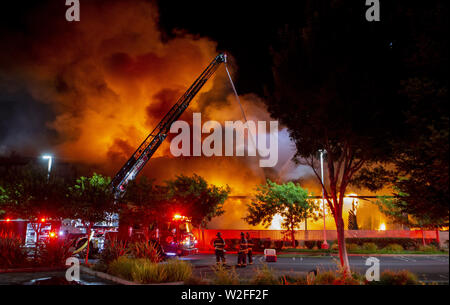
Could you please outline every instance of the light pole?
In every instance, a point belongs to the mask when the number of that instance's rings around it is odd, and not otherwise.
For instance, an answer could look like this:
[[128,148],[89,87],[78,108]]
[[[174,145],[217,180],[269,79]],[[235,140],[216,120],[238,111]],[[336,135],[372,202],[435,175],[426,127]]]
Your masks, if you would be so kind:
[[326,215],[324,187],[324,180],[323,161],[323,155],[326,151],[324,149],[320,149],[322,150],[319,150],[320,154],[321,170],[322,191],[322,198],[323,218],[323,225],[324,223],[323,232],[323,237],[324,241],[322,244],[321,248],[323,249],[327,249],[329,248],[326,237]]
[[48,160],[48,170],[47,179],[49,179],[52,163],[52,156],[50,155],[43,155],[42,158]]

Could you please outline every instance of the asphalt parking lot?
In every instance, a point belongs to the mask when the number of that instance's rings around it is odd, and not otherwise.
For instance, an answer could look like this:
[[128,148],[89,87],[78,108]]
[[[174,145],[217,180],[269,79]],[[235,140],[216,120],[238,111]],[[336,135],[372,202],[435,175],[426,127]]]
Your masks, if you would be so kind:
[[[441,255],[437,256],[433,255],[414,256],[400,255],[395,256],[374,256],[380,260],[380,271],[389,270],[408,270],[416,274],[421,281],[428,282],[449,283],[449,256]],[[338,257],[324,256],[302,256],[298,257],[278,257],[277,262],[266,263],[279,274],[305,274],[316,268],[323,270],[334,270],[338,268]],[[212,274],[211,266],[215,265],[215,256],[212,254],[198,254],[196,255],[188,256],[181,259],[190,261],[195,267],[195,271],[196,275],[208,275]],[[237,268],[236,270],[241,277],[251,277],[254,269],[265,263],[263,255],[256,255],[254,258],[254,265],[249,265],[245,268]],[[350,256],[349,259],[352,270],[364,274],[369,266],[364,265],[369,255],[364,256]],[[237,261],[237,254],[226,254],[227,265],[232,266],[236,265]]]

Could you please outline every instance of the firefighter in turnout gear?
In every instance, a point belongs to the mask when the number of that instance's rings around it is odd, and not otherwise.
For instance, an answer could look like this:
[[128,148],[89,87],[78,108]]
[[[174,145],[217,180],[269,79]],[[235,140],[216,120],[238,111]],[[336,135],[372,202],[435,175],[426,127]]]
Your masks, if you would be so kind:
[[226,262],[224,254],[225,250],[224,251],[225,246],[225,242],[223,238],[221,237],[221,233],[219,232],[217,233],[217,237],[214,241],[214,245],[216,258],[216,263],[220,265],[220,261],[223,264],[227,263]]
[[254,245],[249,233],[247,231],[246,235],[247,243],[248,246],[247,247],[248,261],[249,265],[253,264],[252,251],[252,249]]
[[237,266],[240,267],[246,267],[246,260],[247,250],[248,246],[247,241],[243,232],[241,232],[241,238],[239,243],[238,258],[238,262]]

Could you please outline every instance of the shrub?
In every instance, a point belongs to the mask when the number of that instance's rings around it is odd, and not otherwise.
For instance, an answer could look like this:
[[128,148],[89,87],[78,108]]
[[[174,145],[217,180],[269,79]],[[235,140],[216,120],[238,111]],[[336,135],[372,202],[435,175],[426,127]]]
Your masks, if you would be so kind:
[[235,268],[233,267],[229,270],[225,267],[221,265],[217,265],[217,266],[212,267],[214,274],[213,283],[217,285],[235,285],[239,284],[239,280],[238,275],[236,272]]
[[340,268],[338,270],[318,271],[316,277],[312,273],[308,275],[307,285],[361,285],[364,281],[363,276],[357,273],[352,273],[350,274],[346,273],[344,269]]
[[277,252],[281,251],[281,250],[283,247],[283,241],[275,241],[274,244],[275,248]]
[[135,259],[131,271],[131,276],[133,281],[140,283],[160,283],[165,281],[168,277],[168,272],[164,268],[160,268],[158,263],[154,263],[149,260],[145,259]]
[[372,242],[376,244],[379,249],[384,249],[387,245],[392,244],[397,244],[402,245],[402,247],[406,249],[410,248],[414,248],[415,249],[422,243],[422,239],[402,238],[385,238],[376,237],[372,238],[346,238],[346,242],[349,243],[354,243],[360,245],[360,246],[364,244],[364,243],[368,243]]
[[156,263],[161,261],[162,259],[162,254],[161,247],[156,242],[150,241],[142,241],[140,242],[135,242],[130,244],[128,248],[129,252],[129,254],[135,258],[144,258],[148,259],[152,262]]
[[304,276],[296,276],[288,275],[284,275],[280,277],[279,278],[279,282],[283,285],[306,285],[307,283],[306,277]]
[[320,240],[305,240],[305,244],[306,248],[310,249],[314,249],[312,248],[317,247],[319,250],[321,245],[322,247],[322,241]]
[[386,285],[416,285],[419,283],[415,274],[412,273],[407,270],[398,271],[398,272],[387,270],[380,275],[380,280],[377,284]]
[[135,258],[129,258],[122,256],[110,263],[108,268],[108,272],[114,275],[133,281],[140,283],[160,283],[165,282],[186,281],[192,274],[192,265],[184,261],[170,260],[165,263],[155,263],[148,259],[142,258],[137,259]]
[[376,244],[372,242],[368,242],[370,243],[363,243],[362,248],[363,250],[372,251],[373,251],[373,252],[378,250],[378,248]]
[[346,243],[346,247],[348,251],[356,251],[361,249],[359,245],[357,244],[352,243],[348,243],[347,245]]
[[192,270],[192,265],[184,261],[182,261],[175,259],[171,259],[165,263],[159,264],[157,265],[162,267],[162,269],[166,270],[167,274],[167,278],[166,281],[168,282],[172,282],[183,281],[191,277],[193,269]]
[[23,241],[18,237],[11,234],[0,233],[0,268],[23,267],[28,265],[27,255],[26,251],[23,246]]
[[268,267],[267,264],[263,264],[262,268],[257,268],[254,277],[251,279],[250,284],[257,285],[276,285],[281,283],[279,279],[275,276],[273,269]]
[[386,246],[383,250],[394,252],[400,252],[404,250],[402,246],[398,244],[390,244]]
[[336,272],[334,271],[327,271],[323,272],[318,272],[316,276],[314,277],[313,282],[314,285],[332,285],[336,279]]
[[438,250],[437,247],[431,244],[429,245],[421,246],[419,247],[419,251],[428,252],[433,252]]
[[127,248],[127,243],[128,242],[115,239],[111,239],[106,242],[106,243],[104,248],[100,255],[100,260],[106,264],[108,264],[113,261],[118,259],[118,258],[126,255],[130,252]]
[[70,257],[72,254],[70,247],[70,242],[62,240],[54,240],[45,242],[39,253],[38,263],[43,266],[50,267],[56,267],[65,266],[66,259]]
[[128,280],[132,280],[132,273],[135,262],[131,259],[124,256],[120,256],[120,257],[116,259],[111,262],[110,263],[108,267],[108,273],[121,277]]

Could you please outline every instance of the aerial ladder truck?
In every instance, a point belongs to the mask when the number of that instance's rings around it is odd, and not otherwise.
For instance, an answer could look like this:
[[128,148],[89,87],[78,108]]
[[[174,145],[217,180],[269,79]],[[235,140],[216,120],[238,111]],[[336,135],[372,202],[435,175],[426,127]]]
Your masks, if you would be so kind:
[[[115,195],[116,199],[121,198],[126,190],[127,184],[135,178],[157,150],[169,133],[171,125],[179,118],[188,107],[190,103],[196,95],[215,72],[222,63],[227,63],[227,55],[222,53],[216,56],[212,61],[188,89],[177,101],[154,129],[112,179],[111,186]],[[192,227],[190,223],[189,218],[182,215],[174,215],[166,228],[157,229],[157,238],[164,251],[168,255],[181,255],[196,252],[196,245],[197,241],[192,233]],[[119,236],[123,235],[123,231],[131,237],[133,228],[119,225]]]

